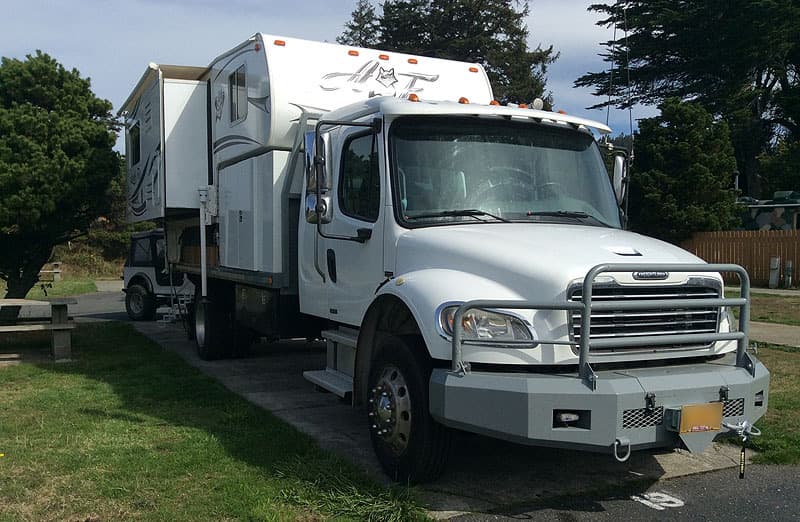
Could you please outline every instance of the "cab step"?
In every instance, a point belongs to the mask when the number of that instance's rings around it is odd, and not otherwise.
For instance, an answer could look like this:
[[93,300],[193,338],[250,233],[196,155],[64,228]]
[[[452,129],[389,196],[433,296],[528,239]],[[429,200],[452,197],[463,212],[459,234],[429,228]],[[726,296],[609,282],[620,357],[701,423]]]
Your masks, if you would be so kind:
[[327,361],[326,368],[322,370],[307,371],[303,372],[303,377],[321,388],[344,398],[352,395],[355,358],[355,350],[358,338],[358,330],[344,327],[323,331],[321,336],[326,339],[327,349]]

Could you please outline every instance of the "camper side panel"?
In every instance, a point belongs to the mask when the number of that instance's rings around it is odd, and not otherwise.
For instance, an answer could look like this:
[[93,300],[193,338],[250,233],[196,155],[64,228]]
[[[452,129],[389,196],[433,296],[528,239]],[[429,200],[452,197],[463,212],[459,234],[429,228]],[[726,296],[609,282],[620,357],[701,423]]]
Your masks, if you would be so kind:
[[166,205],[168,209],[199,209],[198,187],[208,184],[207,86],[205,82],[184,80],[166,79],[164,83],[164,108],[165,158]]
[[126,145],[128,220],[134,222],[156,219],[164,216],[164,184],[161,142],[161,114],[159,81],[155,78],[138,100],[126,120]]

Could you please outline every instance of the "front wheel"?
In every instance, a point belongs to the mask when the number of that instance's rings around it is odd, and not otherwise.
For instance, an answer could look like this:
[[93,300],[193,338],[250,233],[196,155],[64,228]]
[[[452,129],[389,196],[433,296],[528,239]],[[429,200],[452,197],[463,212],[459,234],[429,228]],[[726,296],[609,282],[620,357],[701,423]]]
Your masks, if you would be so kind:
[[136,283],[130,285],[126,291],[125,304],[127,314],[134,321],[150,320],[154,319],[156,310],[156,304],[155,297],[141,284]]
[[449,453],[451,431],[435,421],[429,414],[428,393],[431,366],[424,343],[419,336],[390,336],[381,343],[377,357],[370,370],[368,401],[368,419],[372,445],[385,472],[395,481],[409,483],[421,483],[437,479],[444,470]]

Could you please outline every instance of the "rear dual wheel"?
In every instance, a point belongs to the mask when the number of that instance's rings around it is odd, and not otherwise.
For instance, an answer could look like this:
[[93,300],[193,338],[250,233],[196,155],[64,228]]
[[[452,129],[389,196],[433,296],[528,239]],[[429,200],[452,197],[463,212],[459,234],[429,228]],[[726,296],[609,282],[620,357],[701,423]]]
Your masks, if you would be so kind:
[[449,453],[451,434],[449,429],[435,421],[430,415],[428,403],[428,390],[431,366],[424,343],[419,336],[390,336],[381,343],[377,357],[372,366],[369,379],[368,400],[368,421],[373,448],[385,472],[395,481],[407,483],[421,483],[437,479],[444,470]]
[[199,289],[199,284],[194,305],[194,335],[198,356],[204,360],[214,360],[226,357],[246,357],[249,353],[250,346],[256,340],[256,334],[252,330],[237,323],[235,319],[235,304],[232,286],[217,284],[213,286],[209,285],[209,296],[203,298]]

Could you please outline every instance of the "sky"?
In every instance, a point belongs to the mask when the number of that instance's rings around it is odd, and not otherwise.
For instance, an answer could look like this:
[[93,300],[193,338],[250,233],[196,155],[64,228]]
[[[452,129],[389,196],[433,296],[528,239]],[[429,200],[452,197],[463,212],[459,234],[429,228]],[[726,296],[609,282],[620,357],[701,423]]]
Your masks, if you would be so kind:
[[[150,62],[185,65],[206,66],[218,55],[240,43],[257,32],[331,42],[341,33],[357,0],[2,0],[4,14],[0,20],[0,56],[22,59],[39,48],[69,68],[77,68],[84,77],[90,77],[95,94],[112,102],[115,110],[123,103]],[[561,56],[548,70],[547,87],[553,94],[556,109],[606,122],[606,109],[589,111],[584,108],[598,102],[588,89],[573,88],[574,79],[588,71],[599,71],[606,67],[599,55],[603,50],[599,42],[611,39],[613,29],[595,26],[599,16],[586,10],[591,0],[532,0],[528,22],[530,48],[552,46]],[[614,133],[629,132],[628,112],[612,109],[608,119]],[[652,116],[656,113],[651,107],[637,107],[634,111],[634,119]],[[116,146],[121,150],[121,139]]]

